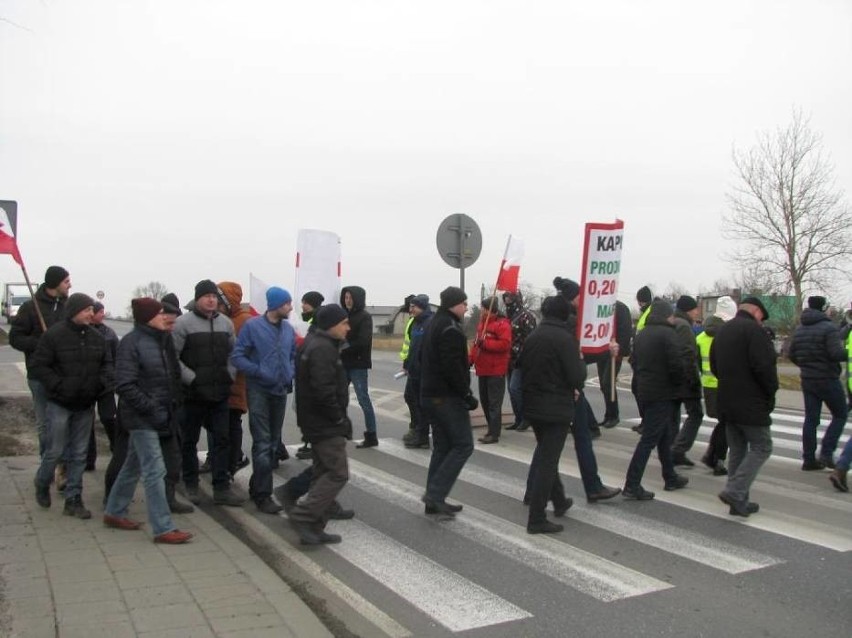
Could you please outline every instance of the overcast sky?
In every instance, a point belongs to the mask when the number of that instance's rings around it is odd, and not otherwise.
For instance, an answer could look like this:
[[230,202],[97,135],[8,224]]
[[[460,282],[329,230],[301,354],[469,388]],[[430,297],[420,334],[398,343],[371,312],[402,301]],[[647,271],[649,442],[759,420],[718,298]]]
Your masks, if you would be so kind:
[[[719,233],[726,192],[733,181],[731,150],[753,145],[757,132],[787,125],[796,106],[810,117],[835,165],[838,185],[852,194],[852,4],[847,0],[696,2],[673,1],[327,0],[322,2],[178,0],[0,0],[0,198],[19,201],[18,243],[34,280],[53,262],[68,268],[76,292],[106,291],[107,309],[122,314],[135,286],[158,280],[186,301],[198,279],[234,280],[248,288],[250,270],[267,283],[293,287],[296,233],[299,228],[331,229],[342,237],[343,283],[364,286],[369,304],[398,304],[410,292],[433,296],[459,278],[438,256],[434,234],[446,215],[463,212],[477,221],[484,235],[481,257],[466,273],[467,291],[476,299],[481,283],[492,286],[509,233],[522,237],[527,247],[520,278],[536,287],[549,287],[554,275],[579,278],[584,222],[625,220],[621,298],[632,305],[635,291],[645,283],[662,292],[672,281],[697,294],[735,269],[721,257],[729,247]],[[1,257],[1,281],[21,279],[11,258]]]

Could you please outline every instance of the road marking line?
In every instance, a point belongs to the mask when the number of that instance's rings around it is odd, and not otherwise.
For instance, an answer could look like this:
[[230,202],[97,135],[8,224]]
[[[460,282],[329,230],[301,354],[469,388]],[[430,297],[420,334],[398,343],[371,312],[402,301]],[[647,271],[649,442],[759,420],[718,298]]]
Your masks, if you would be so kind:
[[[779,559],[731,544],[718,539],[631,513],[624,510],[612,511],[612,508],[575,503],[570,511],[582,513],[575,520],[594,526],[635,541],[731,574],[736,574],[763,568],[784,562]],[[468,462],[460,475],[461,480],[491,491],[519,500],[524,496],[525,486],[503,473],[484,469]],[[381,452],[389,453],[398,458],[428,468],[429,457],[405,448],[396,441],[381,439]]]

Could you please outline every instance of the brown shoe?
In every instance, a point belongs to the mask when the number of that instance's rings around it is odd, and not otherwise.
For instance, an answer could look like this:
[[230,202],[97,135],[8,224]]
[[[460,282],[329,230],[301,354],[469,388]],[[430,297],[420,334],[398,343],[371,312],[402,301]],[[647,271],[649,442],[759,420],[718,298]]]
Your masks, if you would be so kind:
[[131,520],[125,517],[120,517],[104,514],[103,518],[103,522],[105,526],[118,529],[127,530],[136,530],[140,529],[143,523]]
[[154,543],[175,544],[182,544],[187,542],[193,537],[192,533],[182,531],[175,529],[154,537]]
[[839,491],[844,493],[849,492],[849,489],[847,481],[847,476],[848,470],[844,470],[836,467],[829,477],[829,479],[833,486]]

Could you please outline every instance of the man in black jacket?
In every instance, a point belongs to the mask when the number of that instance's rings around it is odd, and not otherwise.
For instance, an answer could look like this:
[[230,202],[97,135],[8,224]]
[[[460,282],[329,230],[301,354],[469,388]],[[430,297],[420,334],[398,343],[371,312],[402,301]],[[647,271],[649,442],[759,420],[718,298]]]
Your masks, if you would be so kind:
[[[687,295],[683,295],[677,300],[674,318],[675,329],[683,360],[684,374],[678,394],[678,417],[675,428],[672,452],[673,461],[676,466],[693,467],[694,463],[685,454],[691,449],[704,418],[701,401],[700,356],[693,326],[701,314],[696,299]],[[679,430],[680,412],[680,404],[684,406],[687,416]]]
[[758,503],[748,501],[750,487],[760,469],[772,453],[771,413],[774,408],[778,381],[776,355],[769,337],[761,325],[762,321],[768,318],[768,313],[760,300],[755,297],[746,297],[740,304],[736,316],[719,330],[710,349],[711,372],[718,378],[718,418],[726,424],[726,435],[729,446],[729,474],[725,489],[719,493],[720,500],[729,505],[731,515],[747,517],[759,509]]
[[297,422],[305,440],[310,443],[313,457],[313,476],[308,492],[291,507],[287,507],[290,523],[299,536],[302,544],[311,545],[340,542],[342,537],[324,531],[336,498],[349,479],[346,442],[352,435],[352,425],[347,415],[349,382],[340,357],[340,347],[349,331],[349,321],[346,311],[335,303],[321,307],[316,313],[314,323],[316,330],[308,334],[297,355],[295,391]]
[[651,500],[655,493],[643,489],[641,482],[651,451],[656,447],[661,466],[666,491],[681,489],[687,485],[689,479],[676,473],[671,457],[671,444],[678,417],[678,390],[683,377],[683,362],[674,328],[672,307],[667,301],[656,300],[652,304],[643,330],[636,336],[633,347],[633,366],[637,381],[638,401],[642,404],[644,412],[642,433],[629,465],[622,495],[626,498],[637,500]]
[[35,478],[36,498],[39,505],[46,508],[51,505],[49,487],[57,463],[64,453],[67,467],[67,479],[64,514],[83,519],[91,518],[91,513],[84,506],[82,500],[82,478],[93,420],[93,409],[98,396],[113,389],[112,368],[109,352],[102,336],[90,326],[93,313],[94,300],[80,292],[70,296],[66,305],[67,318],[48,329],[41,338],[31,361],[32,375],[42,383],[47,394],[46,414],[49,444]]
[[33,400],[39,444],[39,453],[42,457],[50,440],[47,435],[45,410],[47,403],[47,395],[43,385],[32,373],[31,360],[43,332],[65,317],[65,301],[71,286],[70,274],[60,266],[50,266],[45,273],[44,282],[37,290],[33,299],[24,302],[13,320],[9,333],[9,343],[11,347],[24,353],[27,372],[27,381]]
[[535,468],[531,468],[531,484],[528,490],[529,501],[528,534],[555,533],[563,530],[563,526],[547,520],[545,510],[548,500],[553,502],[554,516],[562,518],[573,502],[566,495],[558,473],[559,460],[574,417],[575,400],[579,397],[586,375],[586,365],[580,358],[579,343],[568,327],[569,301],[562,295],[546,298],[542,304],[543,321],[526,340],[520,359],[525,417],[531,423],[537,442],[534,454]]
[[[828,307],[826,297],[812,295],[808,300],[808,308],[801,313],[801,325],[796,328],[790,346],[789,356],[791,361],[800,368],[801,384],[805,408],[805,416],[802,430],[803,458],[802,470],[809,471],[835,467],[833,455],[845,425],[848,413],[848,405],[840,378],[842,362],[847,360],[847,353],[838,328],[825,313]],[[820,414],[823,402],[831,412],[832,419],[822,439],[819,458],[816,458],[817,438],[817,427],[820,422]]]
[[463,506],[447,503],[446,499],[463,467],[473,451],[473,440],[469,411],[478,407],[478,402],[471,392],[467,342],[461,323],[467,308],[467,294],[459,288],[451,286],[441,291],[439,308],[424,332],[420,357],[421,367],[421,399],[425,417],[432,424],[433,438],[433,450],[428,471],[426,490],[423,499],[426,514],[435,514],[451,519]]
[[366,291],[358,286],[349,286],[342,289],[339,303],[348,311],[349,331],[345,347],[341,352],[341,358],[349,380],[354,388],[357,400],[364,414],[365,428],[364,439],[355,446],[361,448],[373,447],[378,445],[375,411],[369,393],[369,370],[372,366],[371,358],[373,325],[372,316],[366,310]]

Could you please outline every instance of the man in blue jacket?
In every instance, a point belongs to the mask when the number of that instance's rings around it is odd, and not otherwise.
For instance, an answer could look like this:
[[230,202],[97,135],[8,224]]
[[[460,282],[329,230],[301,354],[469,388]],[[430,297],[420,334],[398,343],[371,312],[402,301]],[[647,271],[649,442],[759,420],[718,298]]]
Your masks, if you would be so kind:
[[245,372],[249,422],[252,439],[252,475],[250,481],[250,495],[261,512],[275,515],[283,508],[272,499],[272,475],[284,421],[287,396],[292,390],[295,367],[296,339],[295,331],[287,319],[292,309],[292,298],[289,292],[279,287],[273,286],[266,291],[267,311],[261,316],[252,318],[245,323],[237,338],[231,361],[238,371]]

